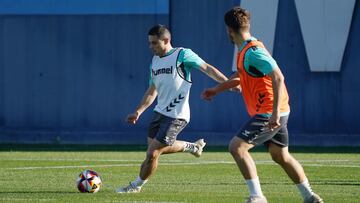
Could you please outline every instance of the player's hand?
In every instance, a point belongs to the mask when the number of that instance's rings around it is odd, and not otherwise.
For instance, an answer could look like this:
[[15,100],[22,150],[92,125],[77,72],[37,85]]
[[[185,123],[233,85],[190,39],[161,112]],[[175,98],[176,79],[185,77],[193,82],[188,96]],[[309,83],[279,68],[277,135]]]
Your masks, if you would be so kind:
[[211,101],[212,97],[216,95],[217,92],[216,91],[214,88],[209,88],[207,89],[206,89],[203,91],[201,97],[202,95],[202,99],[209,101]]
[[126,121],[131,124],[135,124],[139,118],[139,114],[136,112],[128,115],[127,116]]
[[241,93],[242,91],[241,86],[239,85],[235,87],[230,89],[230,91],[238,93]]
[[271,131],[281,126],[280,121],[280,115],[277,113],[273,113],[269,120],[269,124],[268,124]]

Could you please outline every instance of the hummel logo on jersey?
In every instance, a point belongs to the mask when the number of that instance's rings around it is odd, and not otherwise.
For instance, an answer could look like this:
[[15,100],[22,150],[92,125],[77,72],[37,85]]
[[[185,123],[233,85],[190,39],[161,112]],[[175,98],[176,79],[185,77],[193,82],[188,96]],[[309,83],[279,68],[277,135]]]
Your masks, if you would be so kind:
[[172,74],[173,72],[173,66],[169,67],[171,68],[161,68],[155,71],[156,70],[152,70],[153,75],[156,76],[160,74]]

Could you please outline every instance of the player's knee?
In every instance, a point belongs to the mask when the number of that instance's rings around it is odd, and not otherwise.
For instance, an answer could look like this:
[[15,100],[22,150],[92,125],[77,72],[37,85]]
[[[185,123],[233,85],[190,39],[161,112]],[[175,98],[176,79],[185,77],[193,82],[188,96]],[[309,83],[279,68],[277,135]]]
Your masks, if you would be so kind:
[[228,150],[231,155],[233,155],[237,153],[238,153],[238,147],[240,146],[236,145],[235,144],[233,140],[231,140],[228,146]]
[[159,150],[150,150],[152,151],[148,151],[147,154],[146,159],[149,161],[153,161],[157,159],[158,159],[161,154]]
[[291,157],[288,154],[284,153],[271,153],[272,160],[277,163],[281,165],[286,164],[286,163],[290,162]]
[[246,156],[247,152],[248,154],[248,149],[245,147],[241,145],[236,144],[232,142],[231,142],[228,149],[230,153],[233,157],[237,157],[241,158],[245,156]]
[[275,162],[279,164],[282,164],[283,163],[283,159],[282,159],[281,155],[277,154],[271,154],[272,160]]
[[237,154],[238,153],[238,149],[233,146],[229,145],[228,149],[230,154],[233,156]]

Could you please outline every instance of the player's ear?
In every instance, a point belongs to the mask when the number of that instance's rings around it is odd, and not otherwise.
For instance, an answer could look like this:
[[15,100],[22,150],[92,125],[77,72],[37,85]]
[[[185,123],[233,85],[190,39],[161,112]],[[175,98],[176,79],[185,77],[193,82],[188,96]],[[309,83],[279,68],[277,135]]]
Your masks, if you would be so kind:
[[229,34],[233,34],[236,33],[234,29],[230,27],[228,27],[228,32]]
[[167,37],[165,37],[163,38],[164,44],[166,44],[170,43],[170,39]]

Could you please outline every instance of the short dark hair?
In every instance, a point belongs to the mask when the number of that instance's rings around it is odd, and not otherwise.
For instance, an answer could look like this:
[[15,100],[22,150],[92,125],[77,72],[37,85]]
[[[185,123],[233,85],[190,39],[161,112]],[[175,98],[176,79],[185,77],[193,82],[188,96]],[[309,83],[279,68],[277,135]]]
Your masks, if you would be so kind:
[[224,16],[224,20],[226,25],[231,28],[235,31],[238,32],[243,29],[249,29],[250,27],[250,14],[247,10],[237,6],[229,10]]
[[161,39],[166,36],[169,38],[171,38],[171,34],[169,30],[165,25],[158,24],[154,26],[149,30],[148,35],[156,36]]

